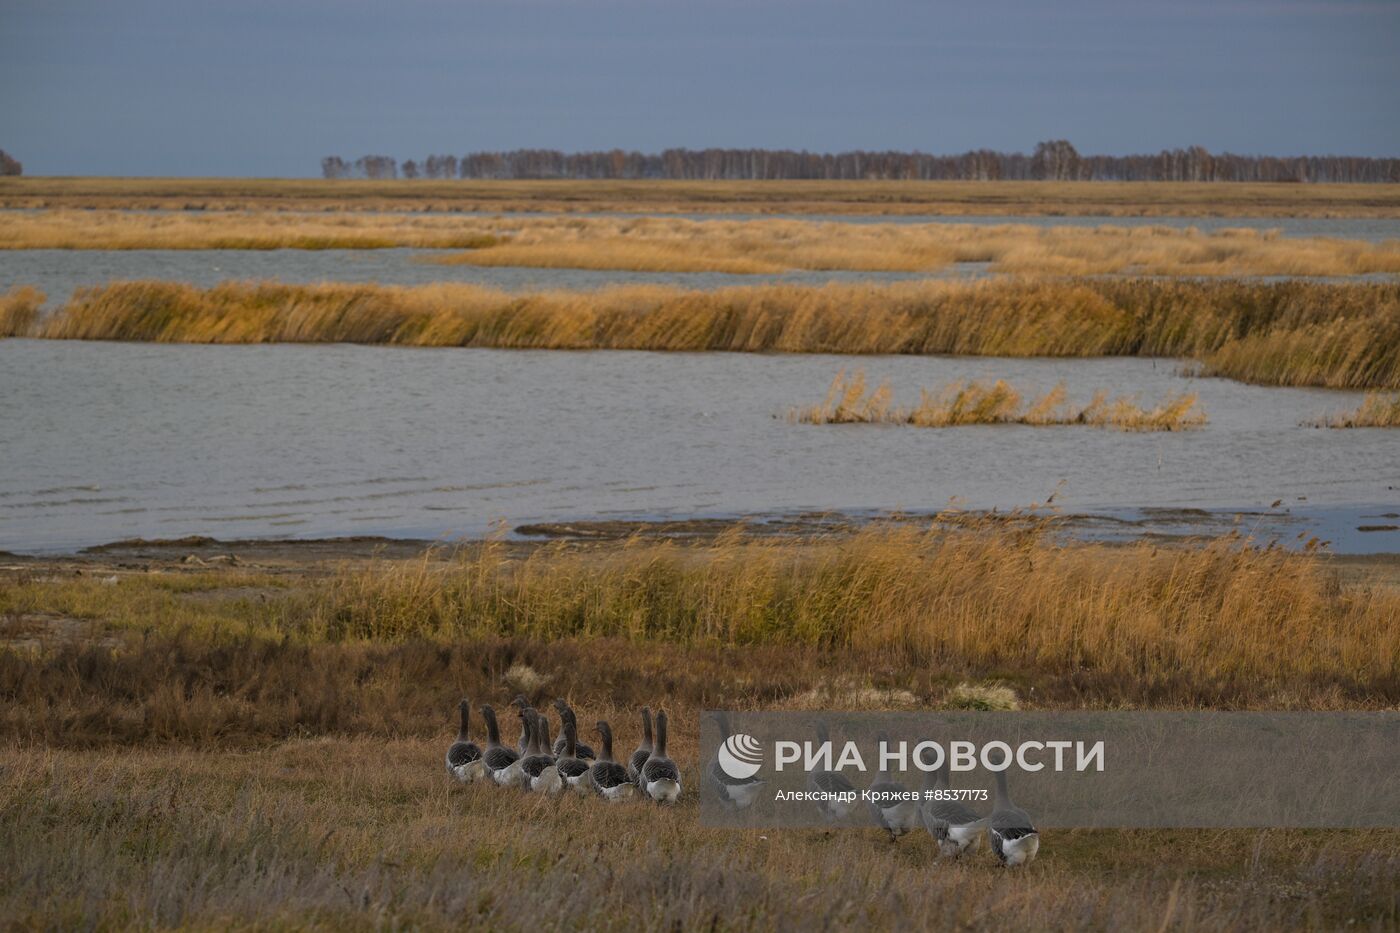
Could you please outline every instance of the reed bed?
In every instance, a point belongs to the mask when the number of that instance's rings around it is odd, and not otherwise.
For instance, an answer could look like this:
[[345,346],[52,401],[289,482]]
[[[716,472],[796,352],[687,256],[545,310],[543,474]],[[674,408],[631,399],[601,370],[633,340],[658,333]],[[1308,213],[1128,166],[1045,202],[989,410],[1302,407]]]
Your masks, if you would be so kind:
[[270,211],[202,212],[142,212],[59,209],[18,214],[8,218],[0,233],[0,249],[192,250],[197,249],[244,250],[296,249],[301,250],[417,248],[470,249],[495,246],[500,241],[479,222],[454,217],[364,213],[348,214]]
[[30,335],[39,321],[41,308],[46,300],[44,293],[30,286],[16,286],[0,296],[0,339],[7,337],[21,337]]
[[1140,680],[1144,690],[1174,681],[1271,689],[1321,682],[1393,696],[1400,692],[1400,594],[1379,589],[1342,592],[1322,566],[1308,556],[1257,547],[1232,536],[1190,549],[1162,549],[1146,544],[1120,548],[1062,543],[1038,525],[1017,528],[977,523],[953,531],[873,528],[848,539],[796,548],[728,535],[701,549],[642,543],[598,553],[547,548],[520,562],[487,547],[444,569],[402,564],[381,573],[342,575],[323,591],[306,630],[319,639],[459,638],[482,634],[540,639],[611,637],[723,645],[780,645],[880,655],[894,664],[965,669],[1053,672]]
[[1032,426],[1081,425],[1135,431],[1171,431],[1200,427],[1206,423],[1205,413],[1197,408],[1196,394],[1174,394],[1152,408],[1143,409],[1133,397],[1123,396],[1110,400],[1106,391],[1099,390],[1085,407],[1068,407],[1063,383],[1036,399],[1025,400],[1019,392],[1000,379],[990,384],[975,381],[955,382],[935,392],[922,388],[920,402],[915,408],[895,408],[888,381],[867,391],[865,374],[860,369],[848,375],[843,369],[831,383],[823,404],[790,410],[788,417],[794,422],[812,424],[886,424],[938,427],[1015,424]]
[[1320,427],[1337,428],[1400,427],[1400,395],[1395,395],[1380,393],[1368,393],[1358,408],[1351,411],[1332,414],[1308,425]]
[[80,178],[0,177],[0,207],[163,210],[478,211],[701,213],[713,212],[896,215],[1062,215],[1268,217],[1400,217],[1400,190],[1393,184],[1298,184],[1246,183],[947,181],[685,181],[543,180],[538,181],[430,180],[402,181],[206,178]]
[[663,217],[498,217],[345,212],[337,214],[271,211],[147,213],[59,210],[17,214],[0,229],[0,249],[371,249],[409,247],[469,250],[431,261],[486,266],[770,274],[799,270],[933,272],[960,263],[980,263],[999,273],[1069,275],[1109,274],[1345,276],[1400,272],[1400,241],[1374,243],[1326,238],[1284,238],[1266,230],[1229,229],[1211,233],[1166,227],[1037,227],[1021,225],[913,224],[858,224],[771,219],[702,221]]
[[1400,388],[1400,284],[1340,284],[1138,279],[1013,280],[810,286],[775,285],[704,291],[629,286],[590,292],[509,293],[463,285],[408,287],[226,283],[206,290],[167,282],[126,282],[80,290],[59,312],[39,325],[35,335],[51,338],[206,343],[324,342],[504,348],[1084,357],[1103,356],[1183,357],[1198,360],[1203,373],[1271,385],[1313,385],[1343,388]]

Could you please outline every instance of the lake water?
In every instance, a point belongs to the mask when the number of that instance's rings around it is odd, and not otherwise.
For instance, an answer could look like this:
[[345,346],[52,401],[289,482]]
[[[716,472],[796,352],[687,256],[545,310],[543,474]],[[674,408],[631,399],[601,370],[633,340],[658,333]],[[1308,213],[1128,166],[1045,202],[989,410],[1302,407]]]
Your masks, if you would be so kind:
[[[1318,530],[1342,551],[1400,551],[1400,532],[1355,532],[1356,525],[1400,524],[1400,485],[1400,431],[1309,429],[1297,424],[1358,403],[1359,393],[1257,387],[1180,377],[1172,362],[1133,359],[1053,360],[515,351],[283,345],[227,347],[6,340],[0,349],[0,549],[22,552],[61,551],[128,537],[310,537],[363,534],[432,538],[482,534],[495,524],[609,518],[732,516],[820,510],[937,510],[956,497],[963,506],[1013,508],[1055,497],[1066,511],[1138,516],[1140,510],[1196,508],[1269,513],[1244,519],[1244,526],[1284,537]],[[918,388],[966,378],[1004,378],[1028,393],[1065,381],[1073,401],[1084,401],[1097,388],[1140,393],[1145,401],[1186,389],[1198,392],[1212,422],[1194,433],[1137,434],[1084,428],[979,427],[937,430],[878,426],[821,427],[793,424],[781,417],[791,406],[818,403],[842,366],[892,380],[898,401],[914,402]]]

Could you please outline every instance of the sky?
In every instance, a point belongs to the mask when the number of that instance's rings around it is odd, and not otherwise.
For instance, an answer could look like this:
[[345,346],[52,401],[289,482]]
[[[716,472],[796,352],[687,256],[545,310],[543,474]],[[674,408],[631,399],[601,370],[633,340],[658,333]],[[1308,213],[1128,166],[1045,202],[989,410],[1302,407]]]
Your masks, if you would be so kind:
[[982,148],[1029,152],[1040,139],[1069,138],[1082,153],[1127,154],[1195,145],[1241,153],[1400,156],[1400,0],[1177,0],[1151,3],[1118,0],[506,0],[0,0],[0,145],[35,175],[312,176],[324,155],[386,154],[400,158],[529,147],[577,150],[721,146],[814,150],[889,149],[950,153]]

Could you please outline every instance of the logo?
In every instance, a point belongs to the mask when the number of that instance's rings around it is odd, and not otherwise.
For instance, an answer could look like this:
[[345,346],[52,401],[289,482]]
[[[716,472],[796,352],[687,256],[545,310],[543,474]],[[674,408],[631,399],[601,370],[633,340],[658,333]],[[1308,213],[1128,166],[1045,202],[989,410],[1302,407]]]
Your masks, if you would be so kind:
[[725,774],[737,780],[745,780],[754,776],[762,766],[762,747],[760,742],[752,736],[744,733],[737,733],[730,736],[719,748],[717,754],[718,763]]

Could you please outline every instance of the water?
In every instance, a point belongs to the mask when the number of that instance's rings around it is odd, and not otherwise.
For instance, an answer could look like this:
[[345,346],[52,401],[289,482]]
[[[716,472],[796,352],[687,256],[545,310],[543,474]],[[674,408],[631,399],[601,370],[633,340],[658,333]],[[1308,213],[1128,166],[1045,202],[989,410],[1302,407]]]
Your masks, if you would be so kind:
[[48,309],[62,305],[76,288],[106,284],[116,280],[151,279],[180,282],[207,288],[228,280],[278,280],[285,283],[378,283],[390,285],[420,285],[447,282],[467,283],[515,291],[559,289],[582,290],[629,284],[658,284],[700,289],[779,282],[819,284],[836,281],[890,281],[978,275],[986,268],[981,264],[958,264],[933,273],[871,272],[842,270],[795,272],[779,275],[737,275],[711,272],[693,273],[613,271],[446,265],[430,261],[436,256],[461,254],[458,250],[387,249],[381,250],[124,250],[0,250],[0,292],[17,285],[32,285],[46,293]]
[[[1065,509],[1132,517],[1145,507],[1269,511],[1284,518],[1243,520],[1290,538],[1299,531],[1322,531],[1342,550],[1400,551],[1400,532],[1356,533],[1356,524],[1400,524],[1377,516],[1400,513],[1400,431],[1308,429],[1297,423],[1358,404],[1359,393],[1252,387],[1223,380],[1186,380],[1171,363],[1134,359],[1050,360],[516,351],[279,345],[228,347],[7,340],[0,350],[0,548],[20,552],[60,551],[130,537],[308,537],[365,534],[431,538],[481,534],[500,521],[508,524],[600,518],[722,516],[814,510],[934,510],[956,497],[965,507],[1021,507],[1052,494]],[[1077,402],[1097,388],[1140,392],[1146,401],[1185,389],[1197,391],[1212,422],[1200,432],[1139,434],[1081,428],[977,427],[939,430],[876,426],[819,427],[789,423],[780,416],[791,406],[819,403],[837,369],[855,365],[894,384],[897,399],[913,402],[918,388],[966,378],[1006,378],[1023,391],[1040,392],[1063,380]],[[1162,522],[1194,526],[1195,518],[1169,511]]]

